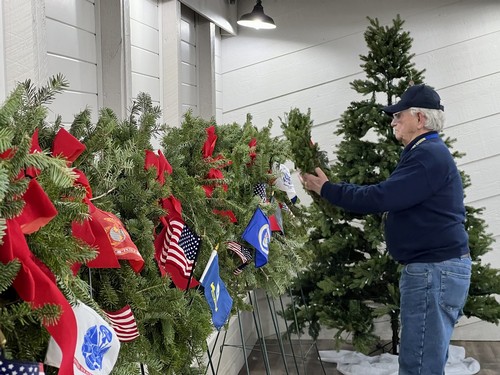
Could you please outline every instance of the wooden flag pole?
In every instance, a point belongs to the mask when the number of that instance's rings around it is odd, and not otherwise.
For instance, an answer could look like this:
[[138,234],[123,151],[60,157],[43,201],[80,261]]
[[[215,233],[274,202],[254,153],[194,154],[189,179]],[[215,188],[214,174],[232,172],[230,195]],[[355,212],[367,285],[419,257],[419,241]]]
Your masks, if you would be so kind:
[[0,349],[3,349],[5,346],[7,342],[7,341],[4,334],[0,328]]

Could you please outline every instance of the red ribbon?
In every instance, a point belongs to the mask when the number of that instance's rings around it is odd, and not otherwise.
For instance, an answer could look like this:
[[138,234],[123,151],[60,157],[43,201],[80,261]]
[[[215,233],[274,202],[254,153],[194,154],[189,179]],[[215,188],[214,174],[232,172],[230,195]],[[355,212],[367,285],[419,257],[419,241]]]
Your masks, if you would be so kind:
[[41,307],[46,304],[60,305],[62,312],[56,323],[41,321],[61,349],[63,357],[60,368],[60,373],[73,375],[73,360],[76,346],[77,334],[76,319],[69,303],[54,282],[55,277],[47,267],[31,253],[19,224],[14,218],[6,220],[7,227],[0,248],[0,261],[5,264],[17,258],[21,264],[21,268],[14,281],[13,285],[18,294],[24,301],[29,302],[34,309]]
[[71,134],[62,127],[55,136],[52,149],[52,155],[55,157],[63,156],[67,161],[67,165],[70,166],[85,150],[87,147]]
[[251,161],[247,164],[249,165],[253,164],[257,155],[256,150],[257,141],[256,138],[252,138],[249,143],[248,145],[250,150],[249,154]]
[[207,139],[204,144],[202,150],[203,154],[203,158],[208,159],[206,158],[212,157],[215,146],[217,140],[217,136],[215,133],[215,126],[211,126],[207,128],[206,129]]
[[[207,138],[203,146],[203,158],[210,163],[217,163],[217,167],[210,168],[205,178],[208,180],[219,180],[202,186],[205,192],[206,197],[208,198],[212,197],[214,189],[220,185],[224,191],[228,192],[228,185],[220,182],[225,178],[221,170],[222,169],[232,164],[232,160],[226,160],[221,154],[214,158],[212,157],[218,135],[215,134],[215,126],[211,126],[206,128]],[[231,210],[218,210],[214,209],[213,212],[216,214],[229,217],[230,221],[234,223],[237,222],[235,215]]]
[[173,170],[170,164],[163,154],[159,149],[157,154],[150,150],[146,150],[145,163],[144,168],[147,170],[153,167],[157,169],[157,174],[156,178],[158,182],[162,185],[164,185],[165,179],[164,173],[166,172],[170,175],[172,174]]
[[21,229],[24,234],[30,234],[35,232],[52,220],[58,213],[52,202],[39,184],[36,179],[31,179],[27,189],[21,198],[26,202],[21,213],[16,219]]

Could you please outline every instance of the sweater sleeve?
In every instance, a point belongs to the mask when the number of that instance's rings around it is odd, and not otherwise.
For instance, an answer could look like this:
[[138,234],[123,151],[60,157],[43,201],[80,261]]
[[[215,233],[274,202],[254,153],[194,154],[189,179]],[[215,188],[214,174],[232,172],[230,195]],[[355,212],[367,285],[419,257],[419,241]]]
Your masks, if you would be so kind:
[[364,186],[346,183],[341,183],[337,184],[326,182],[322,187],[321,192],[321,196],[326,199],[332,204],[349,211],[362,214],[375,213],[379,213],[387,211],[397,211],[409,208],[423,201],[433,193],[427,169],[417,158],[409,158],[403,164],[399,165],[387,180],[377,184]]

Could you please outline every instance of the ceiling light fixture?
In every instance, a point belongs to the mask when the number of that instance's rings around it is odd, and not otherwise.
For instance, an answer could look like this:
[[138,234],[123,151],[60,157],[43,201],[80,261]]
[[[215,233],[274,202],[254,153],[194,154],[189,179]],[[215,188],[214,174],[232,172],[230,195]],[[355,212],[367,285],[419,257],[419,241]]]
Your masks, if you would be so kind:
[[249,27],[257,29],[275,29],[276,27],[273,19],[265,14],[263,9],[261,0],[257,0],[257,2],[253,9],[252,13],[248,13],[241,16],[237,23],[242,26]]

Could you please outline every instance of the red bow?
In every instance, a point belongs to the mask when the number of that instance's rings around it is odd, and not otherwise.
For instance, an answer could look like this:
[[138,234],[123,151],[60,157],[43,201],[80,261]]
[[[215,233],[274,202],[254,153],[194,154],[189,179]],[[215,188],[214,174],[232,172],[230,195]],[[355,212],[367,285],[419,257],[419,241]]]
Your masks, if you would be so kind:
[[257,141],[256,138],[252,138],[249,143],[248,145],[250,150],[249,154],[251,161],[246,165],[252,165],[257,155],[256,150]]
[[22,198],[25,202],[24,208],[16,219],[21,229],[24,234],[30,234],[35,232],[52,220],[58,213],[52,202],[39,184],[36,179],[31,179],[27,189]]
[[220,210],[214,209],[213,212],[218,215],[225,217],[228,217],[231,223],[237,223],[237,219],[232,210]]
[[156,168],[157,172],[156,180],[162,185],[163,185],[165,181],[164,173],[166,172],[170,175],[172,174],[173,170],[170,164],[163,154],[159,149],[157,156],[152,150],[146,150],[145,164],[144,168],[147,170],[152,167]]
[[[21,197],[24,201],[24,207],[16,220],[24,234],[30,234],[38,230],[52,220],[58,213],[52,202],[35,178],[40,174],[40,170],[34,167],[28,167],[24,172],[22,171],[18,176],[19,179],[25,178],[25,176],[32,177],[26,190]],[[38,152],[42,151],[38,142],[38,129],[36,129],[32,137],[32,141],[30,153]],[[2,154],[2,157],[8,159],[12,157],[15,152],[12,148]]]
[[167,198],[162,198],[161,201],[162,208],[166,210],[167,211],[167,215],[162,218],[162,219],[166,220],[167,216],[170,219],[182,219],[182,207],[180,201],[177,199],[172,195],[171,195]]
[[208,159],[206,158],[212,157],[215,146],[217,140],[217,136],[215,133],[215,126],[211,126],[207,128],[206,127],[207,139],[203,146],[203,158]]
[[54,282],[55,277],[45,265],[33,255],[29,249],[19,223],[14,219],[7,219],[6,224],[6,230],[0,246],[0,261],[5,264],[17,258],[21,264],[21,268],[14,281],[13,285],[20,297],[31,304],[32,308],[39,308],[46,304],[58,304],[62,310],[57,322],[42,322],[61,349],[63,356],[59,372],[66,374],[73,374],[73,360],[76,346],[77,334],[76,319],[69,303]]
[[86,147],[80,141],[67,131],[62,127],[55,136],[52,149],[52,155],[56,157],[63,156],[67,161],[67,165],[69,166],[85,151]]
[[[228,185],[220,182],[225,178],[221,170],[221,169],[232,164],[232,160],[226,160],[221,154],[214,158],[212,157],[218,135],[215,134],[215,126],[206,127],[207,139],[203,146],[203,156],[205,160],[218,165],[214,168],[210,168],[205,178],[208,180],[218,180],[210,184],[202,186],[205,192],[207,199],[211,197],[215,188],[220,185],[226,193],[228,189]],[[220,215],[229,217],[231,222],[237,222],[236,218],[233,212],[230,210],[223,211],[214,209],[213,212]]]
[[[206,197],[210,198],[211,197],[216,186],[222,186],[225,192],[229,189],[227,184],[222,184],[218,181],[217,181],[210,185],[203,185],[203,189],[205,190]],[[219,169],[211,168],[208,173],[206,179],[209,180],[221,180],[225,179],[223,174]]]

